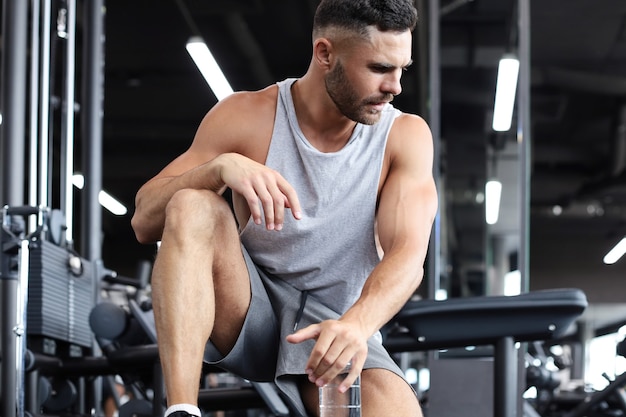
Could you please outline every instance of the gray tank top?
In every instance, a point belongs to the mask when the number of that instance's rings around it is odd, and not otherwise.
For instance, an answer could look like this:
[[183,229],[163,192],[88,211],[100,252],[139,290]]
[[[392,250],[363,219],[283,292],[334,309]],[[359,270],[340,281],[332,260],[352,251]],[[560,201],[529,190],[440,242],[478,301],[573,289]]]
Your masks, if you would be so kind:
[[267,158],[266,165],[278,171],[296,190],[302,206],[302,220],[295,220],[287,209],[283,230],[278,232],[266,230],[264,225],[255,225],[250,219],[241,233],[241,239],[254,262],[267,273],[283,280],[302,291],[305,291],[342,315],[359,297],[364,283],[379,260],[375,242],[375,216],[377,193],[387,138],[391,125],[400,112],[391,105],[385,107],[380,121],[373,125],[357,124],[347,144],[338,152],[324,153],[314,148],[304,136],[297,121],[290,88],[296,79],[288,79],[277,83],[279,90],[274,128]]

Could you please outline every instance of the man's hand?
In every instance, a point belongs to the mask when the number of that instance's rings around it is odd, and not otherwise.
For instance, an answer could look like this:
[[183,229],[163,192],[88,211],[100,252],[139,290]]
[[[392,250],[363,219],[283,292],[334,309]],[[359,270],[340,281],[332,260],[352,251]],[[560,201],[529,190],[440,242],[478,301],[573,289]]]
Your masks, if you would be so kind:
[[281,230],[283,226],[285,208],[290,208],[295,219],[300,219],[302,215],[300,204],[296,193],[292,186],[276,171],[239,154],[229,153],[220,156],[221,162],[220,176],[224,184],[243,197],[247,202],[253,221],[257,224],[261,224],[264,215],[267,230]]
[[368,352],[367,341],[368,337],[363,334],[357,325],[339,320],[328,320],[308,326],[286,337],[289,343],[299,343],[314,338],[316,342],[306,365],[306,371],[310,381],[320,387],[326,384],[343,371],[349,361],[351,365],[351,369],[348,375],[340,385],[339,390],[344,393],[361,373]]

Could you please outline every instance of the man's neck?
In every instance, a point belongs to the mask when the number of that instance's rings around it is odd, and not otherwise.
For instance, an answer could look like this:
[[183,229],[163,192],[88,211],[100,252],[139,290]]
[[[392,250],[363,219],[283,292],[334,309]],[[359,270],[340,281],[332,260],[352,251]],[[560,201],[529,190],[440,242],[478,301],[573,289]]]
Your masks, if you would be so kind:
[[314,147],[323,152],[335,152],[344,147],[349,140],[357,123],[342,115],[324,89],[318,86],[324,85],[323,80],[312,80],[313,75],[307,74],[298,80],[291,86],[291,93],[299,126],[307,139]]

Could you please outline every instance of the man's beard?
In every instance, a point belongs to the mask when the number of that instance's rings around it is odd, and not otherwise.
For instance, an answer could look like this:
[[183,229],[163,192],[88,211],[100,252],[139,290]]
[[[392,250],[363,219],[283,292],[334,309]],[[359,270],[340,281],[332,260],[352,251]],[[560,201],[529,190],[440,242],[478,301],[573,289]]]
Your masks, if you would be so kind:
[[346,76],[344,68],[339,60],[335,66],[325,78],[326,91],[341,113],[348,118],[356,122],[368,125],[374,124],[380,120],[381,112],[368,109],[368,105],[378,103],[391,101],[393,95],[389,94],[376,97],[369,97],[363,100],[360,100],[355,90]]

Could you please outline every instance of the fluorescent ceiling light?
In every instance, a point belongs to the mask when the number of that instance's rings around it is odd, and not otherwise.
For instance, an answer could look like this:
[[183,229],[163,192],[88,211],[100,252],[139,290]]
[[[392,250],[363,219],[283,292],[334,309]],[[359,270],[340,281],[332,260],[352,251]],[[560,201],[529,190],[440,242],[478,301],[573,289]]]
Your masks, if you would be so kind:
[[98,198],[101,205],[112,213],[119,216],[125,215],[127,212],[127,208],[115,198],[103,190],[99,192]]
[[218,101],[233,93],[233,90],[220,68],[206,44],[201,37],[191,37],[187,43],[186,48],[201,73],[218,99]]
[[[127,208],[120,202],[105,191],[101,190],[98,196],[99,203],[105,208],[115,215],[121,216],[127,214]],[[73,185],[79,189],[83,189],[84,185],[84,176],[81,174],[74,174],[72,177],[72,181]]]
[[603,259],[604,264],[613,264],[619,260],[626,252],[626,237],[621,239],[615,247],[614,247],[607,253]]
[[502,182],[495,180],[491,180],[486,183],[485,188],[485,217],[487,224],[494,224],[498,221],[502,186]]
[[494,131],[508,131],[511,127],[519,70],[519,60],[515,57],[511,55],[506,55],[499,61],[496,89],[492,127]]

